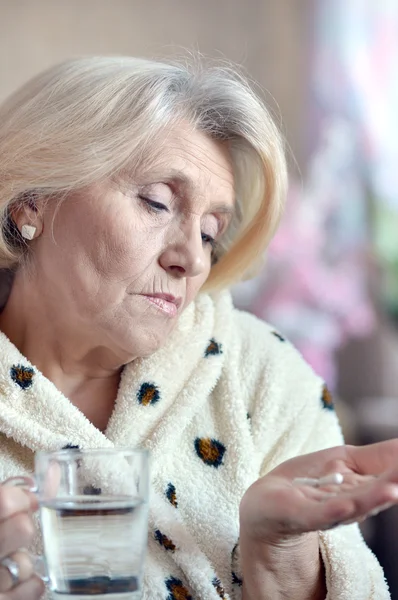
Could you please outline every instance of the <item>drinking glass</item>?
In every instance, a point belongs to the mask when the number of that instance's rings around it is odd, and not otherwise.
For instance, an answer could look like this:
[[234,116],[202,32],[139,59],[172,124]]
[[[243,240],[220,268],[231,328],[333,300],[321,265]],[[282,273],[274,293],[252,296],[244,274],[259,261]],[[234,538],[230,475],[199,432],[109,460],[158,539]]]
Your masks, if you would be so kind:
[[35,491],[38,496],[47,585],[53,600],[86,600],[92,596],[97,600],[139,600],[141,596],[143,569],[147,545],[149,469],[147,452],[143,450],[125,449],[68,449],[55,452],[39,452],[35,458]]

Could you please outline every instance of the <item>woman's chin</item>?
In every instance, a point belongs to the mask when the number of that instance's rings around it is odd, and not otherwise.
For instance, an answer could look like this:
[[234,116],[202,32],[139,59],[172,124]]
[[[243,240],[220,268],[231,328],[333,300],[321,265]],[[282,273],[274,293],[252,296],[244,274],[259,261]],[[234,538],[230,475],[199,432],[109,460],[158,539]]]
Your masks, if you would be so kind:
[[130,362],[136,358],[145,358],[155,353],[163,346],[164,346],[171,332],[171,327],[166,331],[158,329],[155,331],[149,330],[143,330],[139,335],[135,335],[131,337],[123,336],[125,340],[122,340],[120,336],[117,341],[119,346],[123,348],[125,353],[132,358],[127,362]]

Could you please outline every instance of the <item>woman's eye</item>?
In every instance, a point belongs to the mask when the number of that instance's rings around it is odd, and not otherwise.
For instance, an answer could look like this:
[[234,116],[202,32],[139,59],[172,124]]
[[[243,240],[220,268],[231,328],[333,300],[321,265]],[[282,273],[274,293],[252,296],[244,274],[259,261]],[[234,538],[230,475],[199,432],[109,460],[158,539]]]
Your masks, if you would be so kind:
[[216,240],[211,236],[207,234],[202,233],[201,237],[204,244],[208,244],[213,248],[215,248],[216,244]]
[[160,212],[164,211],[169,212],[169,210],[167,206],[159,202],[150,199],[144,196],[140,195],[139,194],[139,199],[145,204],[147,208],[154,212]]

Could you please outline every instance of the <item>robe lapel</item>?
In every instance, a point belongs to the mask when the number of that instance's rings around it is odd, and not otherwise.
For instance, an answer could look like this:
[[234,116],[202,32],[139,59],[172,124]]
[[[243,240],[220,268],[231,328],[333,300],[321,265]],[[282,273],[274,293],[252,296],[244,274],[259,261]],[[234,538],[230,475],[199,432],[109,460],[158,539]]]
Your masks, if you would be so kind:
[[189,525],[164,497],[164,493],[157,484],[158,479],[195,418],[207,409],[212,391],[219,381],[225,358],[223,346],[228,344],[231,335],[229,317],[231,310],[231,301],[229,295],[220,296],[216,302],[208,296],[202,295],[183,314],[176,329],[165,346],[152,356],[134,361],[124,369],[113,414],[105,434],[98,431],[70,401],[24,357],[19,352],[4,335],[0,333],[0,431],[31,451],[59,449],[68,444],[89,448],[100,448],[116,446],[147,447],[152,453],[150,516],[150,537],[159,529],[173,540],[176,549],[163,561],[158,546],[151,544],[149,563],[155,579],[159,580],[170,573],[170,559],[178,573],[182,573],[196,597],[215,600],[221,597],[227,600],[230,596],[220,594],[214,567],[191,534]]
[[34,452],[41,450],[57,450],[68,444],[78,445],[82,447],[107,447],[112,446],[111,442],[85,418],[83,414],[47,379],[23,356],[4,334],[0,333],[0,431]]

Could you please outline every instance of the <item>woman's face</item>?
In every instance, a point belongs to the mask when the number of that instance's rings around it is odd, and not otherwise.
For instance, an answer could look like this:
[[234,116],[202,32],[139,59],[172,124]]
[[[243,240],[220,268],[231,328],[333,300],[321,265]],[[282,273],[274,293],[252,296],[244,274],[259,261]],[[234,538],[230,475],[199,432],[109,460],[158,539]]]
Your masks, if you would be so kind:
[[227,149],[202,133],[189,131],[181,127],[168,136],[159,157],[139,180],[96,185],[67,199],[57,209],[54,203],[48,203],[43,216],[43,232],[34,243],[35,279],[45,293],[46,311],[61,316],[64,321],[98,345],[111,349],[118,355],[146,356],[156,350],[173,329],[180,314],[194,298],[210,273],[212,249],[228,225],[234,205],[234,185],[232,169]]

